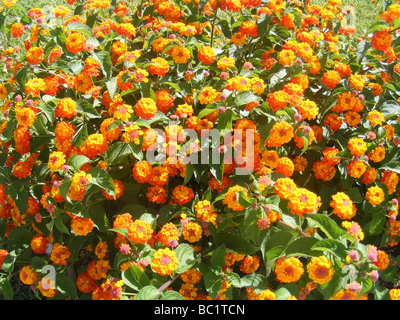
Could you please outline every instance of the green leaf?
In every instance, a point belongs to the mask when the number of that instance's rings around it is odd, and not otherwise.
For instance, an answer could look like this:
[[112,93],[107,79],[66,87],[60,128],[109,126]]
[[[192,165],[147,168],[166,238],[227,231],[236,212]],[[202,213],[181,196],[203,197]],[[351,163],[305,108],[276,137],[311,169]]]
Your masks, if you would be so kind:
[[57,215],[55,219],[55,225],[56,227],[61,233],[70,234],[69,230],[68,229],[64,223],[61,215]]
[[143,154],[142,149],[141,151],[141,146],[136,144],[133,142],[132,142],[128,144],[130,148],[130,150],[133,156],[139,161],[143,160],[144,155]]
[[249,207],[253,202],[254,201],[251,201],[249,197],[241,190],[237,192],[237,200],[241,206],[243,206],[245,208]]
[[258,34],[261,38],[267,30],[267,27],[272,18],[272,15],[262,14],[261,13],[258,17],[257,22],[257,28]]
[[173,91],[182,93],[181,89],[177,83],[169,82],[163,82],[163,84],[165,84],[173,88],[174,89]]
[[257,243],[260,234],[260,230],[257,224],[258,219],[262,216],[262,211],[260,211],[264,209],[261,208],[257,210],[252,210],[250,207],[245,210],[245,216],[243,220],[239,223],[239,227],[241,234],[245,240],[249,240],[255,243]]
[[166,224],[168,222],[176,216],[181,214],[182,212],[183,211],[188,209],[176,204],[168,204],[164,206],[160,209],[160,211],[158,221],[159,224],[162,225]]
[[217,268],[222,268],[224,267],[226,262],[225,261],[226,248],[224,244],[223,244],[219,246],[212,252],[211,259],[210,259],[212,267]]
[[259,289],[263,290],[268,288],[268,281],[266,277],[261,274],[257,273],[253,273],[245,276],[241,278],[241,281],[242,287],[248,288]]
[[2,270],[7,273],[12,273],[14,269],[14,264],[18,256],[18,255],[15,250],[13,250],[8,253],[8,254],[4,259],[2,265]]
[[111,98],[112,99],[113,99],[117,91],[118,86],[117,85],[117,79],[118,78],[114,77],[105,82],[108,92]]
[[41,272],[44,266],[47,265],[48,262],[44,259],[38,256],[34,256],[33,258],[32,256],[31,265],[32,269],[38,272]]
[[60,184],[59,188],[59,192],[61,196],[65,199],[68,199],[68,192],[70,188],[71,184],[71,180],[69,179],[63,179]]
[[69,63],[69,67],[74,75],[76,75],[80,74],[84,67],[83,63],[79,61],[73,61]]
[[377,300],[388,300],[390,299],[388,287],[387,289],[385,286],[377,284],[374,284],[373,287],[372,292],[374,295],[374,299]]
[[83,155],[74,155],[72,154],[69,158],[67,164],[71,166],[74,171],[79,171],[82,166],[91,161],[90,159]]
[[75,215],[80,217],[84,217],[88,218],[89,217],[87,209],[88,209],[86,205],[81,202],[75,202],[71,204],[66,204],[66,205],[64,209],[69,212]]
[[26,229],[20,228],[14,228],[16,229],[12,229],[9,233],[7,244],[7,249],[10,253],[13,250],[21,249],[25,249],[29,247],[33,234]]
[[363,40],[359,42],[357,46],[356,56],[357,56],[358,63],[361,63],[365,55],[368,50],[368,49],[372,47],[371,43],[368,42],[364,40]]
[[319,290],[322,294],[326,300],[328,300],[336,293],[341,289],[341,278],[335,273],[330,281],[322,285],[320,285]]
[[117,233],[125,237],[129,236],[128,235],[128,231],[127,229],[117,228],[111,228],[113,229],[108,229],[108,231],[112,231]]
[[133,265],[132,264],[129,268],[122,272],[122,279],[126,285],[133,289],[138,291],[144,287],[150,285],[150,281],[148,277],[142,270],[137,267]]
[[215,299],[217,296],[222,287],[223,280],[220,275],[212,271],[208,271],[204,276],[204,281],[205,287],[207,291],[212,299]]
[[108,219],[104,207],[100,205],[90,205],[88,209],[88,215],[93,222],[95,227],[96,227],[101,231],[106,231],[108,226]]
[[334,220],[333,220],[329,217],[325,215],[319,214],[313,214],[307,216],[305,219],[310,220],[314,223],[331,239],[337,239],[346,232],[343,231],[345,230],[340,229]]
[[132,151],[130,147],[127,143],[121,141],[111,144],[105,153],[105,160],[112,166],[121,163]]
[[100,65],[105,76],[108,78],[110,77],[111,73],[112,66],[111,59],[110,55],[108,51],[101,51],[94,53],[92,56]]
[[193,266],[197,261],[197,260],[194,249],[188,244],[182,243],[174,250],[178,260],[178,263],[177,268],[175,272],[179,274],[184,272],[188,270],[193,267]]
[[42,102],[38,104],[37,107],[39,109],[45,114],[47,118],[52,124],[53,120],[54,122],[55,116],[54,108],[53,108],[46,103]]
[[193,166],[190,162],[186,164],[185,176],[183,184],[184,185],[188,184],[193,176],[194,171],[193,170]]
[[21,87],[23,90],[25,87],[25,86],[27,78],[27,68],[25,67],[18,69],[18,70],[15,75],[15,77],[18,83]]
[[223,113],[218,115],[218,121],[217,128],[221,135],[223,136],[227,133],[232,129],[233,113],[234,112],[230,109],[228,109]]
[[4,278],[2,279],[0,279],[0,294],[2,294],[5,300],[13,300],[14,294],[14,290],[9,280],[10,279]]
[[354,203],[361,203],[364,199],[360,192],[361,191],[357,188],[353,188],[347,191],[346,192],[346,193]]
[[334,239],[325,239],[317,242],[312,246],[312,250],[316,250],[326,252],[328,252],[336,256],[341,259],[345,259],[347,255],[347,251],[345,245],[339,241]]
[[400,174],[400,166],[399,162],[391,162],[386,164],[379,168],[382,170],[392,171],[396,173]]
[[291,292],[286,288],[284,287],[282,287],[275,291],[275,296],[276,300],[285,300],[289,297],[292,296]]
[[231,250],[240,254],[246,254],[250,255],[253,254],[259,250],[259,248],[249,241],[244,240],[242,236],[238,230],[232,229],[228,229],[221,231],[217,231],[211,223],[208,228],[211,232],[214,239],[216,245],[225,244],[227,249],[231,249]]
[[386,23],[383,21],[378,21],[370,24],[366,33],[367,34],[373,33],[381,30],[385,28],[387,28]]
[[208,107],[205,108],[201,110],[200,111],[198,115],[198,117],[199,119],[204,117],[209,114],[210,114],[218,109],[214,108],[206,108]]
[[79,260],[79,255],[81,251],[81,248],[84,246],[85,242],[89,240],[90,239],[89,236],[85,237],[80,237],[74,236],[76,237],[70,237],[70,238],[67,245],[68,248],[71,253],[71,260],[76,261],[78,258]]
[[97,111],[94,107],[93,105],[88,102],[83,100],[79,100],[78,102],[77,100],[77,113],[81,114],[85,116],[90,119],[101,118],[100,114]]
[[214,163],[210,164],[209,168],[210,172],[216,179],[219,183],[222,183],[223,176],[224,164],[221,160],[219,163]]
[[386,214],[382,207],[373,207],[370,211],[370,212],[372,216],[372,220],[366,224],[365,230],[367,234],[374,235],[381,233],[386,222]]
[[257,101],[260,99],[259,96],[254,93],[250,91],[244,91],[238,93],[234,100],[234,105],[237,106],[241,106],[251,102]]
[[242,287],[241,280],[240,276],[236,273],[230,273],[228,276],[228,283],[232,286],[237,288],[241,288]]
[[169,291],[164,292],[161,297],[160,300],[185,300],[181,294],[179,292],[171,290],[167,290]]
[[112,178],[107,171],[97,167],[93,167],[88,173],[92,176],[90,182],[98,186],[106,191],[109,195],[114,196],[115,194],[115,188],[114,183]]
[[76,146],[78,149],[82,144],[87,138],[88,136],[88,131],[87,124],[85,123],[78,128],[72,140],[75,147]]
[[79,32],[87,36],[88,37],[92,37],[92,29],[88,26],[79,22],[75,21],[69,22],[66,28],[67,31],[72,31]]
[[134,300],[155,300],[159,297],[161,293],[159,292],[157,288],[151,285],[149,285],[142,288],[135,297]]
[[57,273],[56,276],[56,288],[60,293],[69,298],[74,299],[78,298],[76,285],[75,284],[73,280],[66,275],[65,274]]
[[150,224],[151,228],[155,229],[156,227],[156,218],[151,214],[146,212],[142,214],[139,219],[142,221],[144,221]]
[[383,115],[385,119],[386,120],[387,120],[393,117],[397,117],[400,113],[400,107],[396,100],[386,100],[382,105],[379,110]]
[[304,237],[306,238],[301,238],[297,239],[288,245],[287,249],[285,251],[285,255],[286,257],[295,256],[318,256],[321,254],[319,253],[314,251],[313,247],[317,242],[318,244],[318,239],[310,237]]
[[13,199],[17,207],[21,212],[23,214],[25,214],[27,210],[28,204],[29,194],[25,187],[21,182],[17,181],[16,181],[11,184],[8,185],[6,189],[6,193]]

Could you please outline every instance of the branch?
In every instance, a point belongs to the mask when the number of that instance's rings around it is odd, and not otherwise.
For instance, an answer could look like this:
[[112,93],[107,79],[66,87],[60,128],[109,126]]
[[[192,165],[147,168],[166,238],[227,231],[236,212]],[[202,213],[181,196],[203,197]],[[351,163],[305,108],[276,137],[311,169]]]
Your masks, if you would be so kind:
[[169,280],[161,286],[158,289],[158,290],[160,293],[166,289],[178,278],[179,278],[180,274],[178,274],[174,276],[175,277]]
[[305,237],[310,237],[310,235],[309,235],[303,231],[292,227],[287,224],[284,222],[279,220],[278,223],[292,230],[297,232],[301,235]]

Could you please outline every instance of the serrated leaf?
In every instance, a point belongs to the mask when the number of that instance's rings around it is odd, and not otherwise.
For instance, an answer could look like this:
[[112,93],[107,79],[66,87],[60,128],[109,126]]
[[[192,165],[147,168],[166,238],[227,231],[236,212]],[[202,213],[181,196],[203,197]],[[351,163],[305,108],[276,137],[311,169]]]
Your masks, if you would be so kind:
[[108,231],[112,231],[117,233],[125,237],[129,236],[128,235],[128,231],[127,229],[117,228],[111,228],[113,229],[108,229]]
[[217,268],[219,267],[222,268],[224,267],[226,262],[225,261],[226,248],[224,244],[221,244],[212,252],[211,259],[210,259],[212,267]]
[[379,110],[383,115],[385,119],[386,120],[387,120],[393,117],[397,117],[400,113],[400,106],[398,102],[394,100],[389,100],[385,101],[379,109]]
[[259,289],[263,290],[268,288],[268,281],[266,277],[261,274],[255,273],[244,276],[241,280],[242,287],[248,288]]
[[82,23],[75,21],[71,21],[73,22],[69,22],[66,28],[67,31],[70,31],[79,32],[87,36],[88,37],[92,37],[92,29],[88,26]]
[[38,104],[37,107],[39,109],[45,114],[48,120],[52,123],[54,121],[55,117],[54,108],[53,108],[46,103],[41,102],[41,103]]
[[334,220],[333,220],[329,217],[325,215],[319,214],[318,214],[307,215],[306,220],[310,220],[314,223],[331,239],[337,239],[342,235],[344,234],[344,230],[340,229]]
[[159,292],[157,288],[151,285],[149,285],[142,288],[135,297],[134,300],[155,300],[159,297],[161,293]]
[[242,92],[239,92],[237,96],[236,96],[234,100],[234,104],[237,106],[245,105],[248,103],[253,102],[259,100],[259,96],[254,93],[250,91],[246,91]]
[[328,252],[336,256],[341,259],[345,259],[347,255],[346,246],[345,248],[344,244],[337,240],[331,239],[326,239],[318,241],[312,246],[313,251],[314,250],[322,251],[324,252]]
[[106,151],[104,155],[105,155],[105,159],[110,166],[120,163],[120,161],[130,154],[132,151],[131,147],[126,143],[121,141],[111,144],[109,147]]
[[94,53],[92,57],[99,63],[106,78],[109,78],[111,74],[112,65],[111,58],[108,51],[99,51],[99,52]]
[[83,155],[71,155],[68,160],[67,164],[71,166],[74,171],[79,171],[82,166],[91,161],[90,159]]
[[194,249],[188,244],[182,243],[177,247],[174,251],[178,260],[178,263],[177,268],[175,272],[179,274],[184,272],[188,270],[193,267],[197,260]]
[[58,189],[60,194],[64,199],[68,199],[68,194],[71,184],[71,180],[66,178],[62,180]]
[[56,289],[62,294],[67,297],[72,299],[76,299],[78,297],[77,293],[77,289],[75,284],[74,281],[64,274],[57,273],[56,276]]
[[216,298],[218,294],[222,287],[223,279],[219,275],[212,271],[208,271],[204,276],[204,281],[205,287],[211,298],[214,299]]
[[178,301],[181,300],[185,300],[181,294],[179,292],[171,290],[167,290],[169,291],[164,292],[161,297],[160,300],[174,300]]
[[288,245],[287,249],[285,251],[285,255],[286,257],[295,256],[315,256],[320,254],[321,253],[316,253],[313,249],[313,247],[319,240],[315,238],[309,237],[304,237],[306,238],[301,238],[297,239]]
[[400,164],[397,162],[390,162],[379,168],[382,170],[392,171],[396,173],[400,174]]
[[92,119],[101,118],[100,114],[97,111],[89,102],[83,100],[79,100],[78,102],[77,100],[77,113],[81,114],[85,116],[90,119]]
[[8,253],[8,254],[4,259],[2,265],[2,270],[7,273],[12,273],[14,269],[14,264],[18,256],[18,255],[15,250],[13,250]]
[[10,279],[4,278],[0,280],[0,292],[6,301],[7,300],[12,300],[14,296],[14,290],[9,280]]
[[99,205],[91,205],[88,209],[88,215],[93,222],[95,227],[96,227],[101,231],[106,231],[109,222],[108,221],[107,215],[105,210],[103,206]]
[[61,215],[57,215],[55,219],[55,225],[56,227],[61,233],[70,234],[69,230],[68,229],[64,223]]
[[11,184],[8,185],[6,189],[6,193],[13,199],[17,207],[21,212],[23,214],[25,214],[27,210],[28,204],[29,194],[25,187],[21,182],[17,181],[16,181]]
[[133,289],[138,291],[144,287],[150,285],[150,281],[148,277],[142,270],[137,267],[133,265],[132,264],[129,268],[122,272],[122,279],[126,285]]
[[112,178],[107,171],[97,167],[94,167],[88,172],[91,176],[90,182],[98,186],[106,191],[110,196],[114,196],[115,194],[115,186]]
[[253,202],[250,199],[242,190],[241,190],[236,193],[237,195],[237,197],[236,198],[240,205],[245,208],[249,207]]

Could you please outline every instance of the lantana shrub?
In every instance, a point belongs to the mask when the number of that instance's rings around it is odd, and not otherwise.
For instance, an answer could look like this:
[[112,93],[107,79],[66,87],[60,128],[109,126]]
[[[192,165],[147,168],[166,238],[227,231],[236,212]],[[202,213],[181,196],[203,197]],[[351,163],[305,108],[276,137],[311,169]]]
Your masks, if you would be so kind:
[[3,43],[21,43],[2,50],[0,149],[0,291],[6,299],[13,299],[15,277],[40,299],[263,300],[398,299],[398,239],[400,228],[398,216],[400,81],[399,50],[400,4],[386,1],[380,14],[360,38],[341,0],[331,0],[316,6],[305,0],[151,0],[142,2],[109,0],[68,1],[62,6],[25,9],[14,0],[1,0],[0,23]]

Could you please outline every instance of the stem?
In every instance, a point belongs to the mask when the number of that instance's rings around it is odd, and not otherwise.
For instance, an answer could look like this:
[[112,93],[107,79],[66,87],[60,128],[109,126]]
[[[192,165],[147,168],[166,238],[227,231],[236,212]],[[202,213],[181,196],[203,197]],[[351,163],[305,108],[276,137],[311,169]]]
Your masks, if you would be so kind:
[[160,287],[159,286],[158,290],[160,293],[170,286],[178,277],[179,279],[180,274],[178,274],[173,277],[173,278],[169,280]]
[[303,231],[292,227],[287,224],[286,223],[282,221],[278,221],[278,223],[292,230],[297,232],[301,235],[305,237],[310,237],[310,235],[309,235]]
[[58,74],[54,73],[49,70],[44,69],[36,66],[35,65],[31,65],[31,67],[39,71],[46,72],[61,79],[66,80],[66,78]]
[[213,42],[215,26],[218,10],[218,0],[216,2],[216,9],[213,21],[212,22],[212,27],[210,43],[211,45],[211,49],[213,46]]

